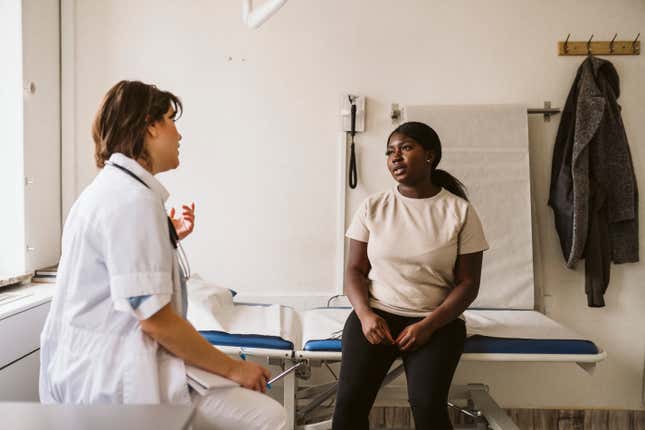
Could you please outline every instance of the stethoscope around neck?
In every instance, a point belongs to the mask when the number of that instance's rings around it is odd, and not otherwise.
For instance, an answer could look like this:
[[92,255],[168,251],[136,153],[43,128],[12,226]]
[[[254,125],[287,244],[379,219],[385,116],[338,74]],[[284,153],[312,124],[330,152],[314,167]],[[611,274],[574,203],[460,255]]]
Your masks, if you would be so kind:
[[[189,263],[185,252],[182,246],[171,219],[168,215],[167,219],[170,241],[172,246],[177,252],[178,262],[182,272],[186,280],[190,278],[191,274],[190,264]],[[122,166],[106,160],[105,164],[116,168],[122,171],[136,180],[150,190],[150,186],[134,173],[128,169]]]

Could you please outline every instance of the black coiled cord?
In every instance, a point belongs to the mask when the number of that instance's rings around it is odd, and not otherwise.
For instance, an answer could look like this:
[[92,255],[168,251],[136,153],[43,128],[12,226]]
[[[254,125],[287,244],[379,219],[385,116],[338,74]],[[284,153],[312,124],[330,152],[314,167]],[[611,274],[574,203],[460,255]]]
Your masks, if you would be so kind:
[[356,116],[356,106],[350,96],[351,110],[351,129],[350,133],[351,137],[350,153],[349,174],[349,185],[351,189],[355,189],[357,185],[357,171],[355,149],[354,138],[356,131],[355,132]]
[[351,189],[355,189],[357,185],[357,170],[356,166],[355,147],[354,143],[352,141],[350,148],[350,153],[349,176],[349,185]]

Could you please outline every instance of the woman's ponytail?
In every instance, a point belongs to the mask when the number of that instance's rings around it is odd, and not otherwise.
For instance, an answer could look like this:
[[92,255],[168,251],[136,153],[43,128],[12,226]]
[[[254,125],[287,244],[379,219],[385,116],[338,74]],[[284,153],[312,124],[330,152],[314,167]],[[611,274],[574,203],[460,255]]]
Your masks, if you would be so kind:
[[432,183],[443,188],[456,195],[466,200],[468,200],[465,187],[461,181],[444,170],[435,168],[433,169],[431,177]]

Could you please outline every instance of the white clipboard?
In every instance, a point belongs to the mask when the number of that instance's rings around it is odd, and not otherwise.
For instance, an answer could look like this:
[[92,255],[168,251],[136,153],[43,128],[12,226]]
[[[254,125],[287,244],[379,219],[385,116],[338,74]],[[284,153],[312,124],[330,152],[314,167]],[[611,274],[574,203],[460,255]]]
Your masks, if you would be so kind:
[[205,395],[210,390],[221,388],[226,388],[237,387],[240,385],[234,381],[198,368],[190,365],[186,365],[186,376],[188,385],[201,395]]

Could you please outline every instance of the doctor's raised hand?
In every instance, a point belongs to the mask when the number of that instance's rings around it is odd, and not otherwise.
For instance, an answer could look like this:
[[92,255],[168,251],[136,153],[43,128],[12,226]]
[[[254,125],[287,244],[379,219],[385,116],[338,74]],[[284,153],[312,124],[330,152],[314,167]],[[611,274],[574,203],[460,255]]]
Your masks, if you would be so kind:
[[193,231],[195,222],[195,203],[193,202],[190,206],[182,205],[182,218],[175,218],[175,207],[170,209],[169,216],[177,233],[179,239],[182,240],[189,235]]

